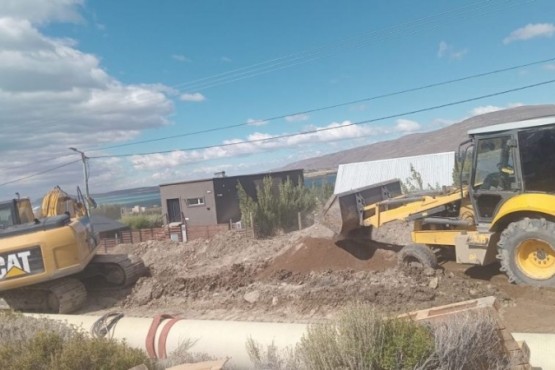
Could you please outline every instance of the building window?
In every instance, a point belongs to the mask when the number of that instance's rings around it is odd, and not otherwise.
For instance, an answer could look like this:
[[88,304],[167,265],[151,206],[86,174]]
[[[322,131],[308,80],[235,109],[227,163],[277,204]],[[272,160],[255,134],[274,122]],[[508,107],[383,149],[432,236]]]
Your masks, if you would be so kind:
[[186,199],[186,203],[188,207],[202,206],[205,204],[204,199],[204,197],[198,197],[196,198],[190,198]]

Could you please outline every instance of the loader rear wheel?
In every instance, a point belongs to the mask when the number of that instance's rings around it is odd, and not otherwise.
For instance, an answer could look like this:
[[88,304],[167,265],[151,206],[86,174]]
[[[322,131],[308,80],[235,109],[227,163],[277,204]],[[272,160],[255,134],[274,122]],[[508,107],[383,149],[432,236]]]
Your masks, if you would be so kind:
[[501,270],[507,274],[509,281],[519,284],[543,287],[555,287],[555,223],[544,219],[532,219],[526,218],[519,221],[511,223],[502,233],[498,245],[498,257],[501,263]]
[[426,268],[431,268],[436,269],[438,265],[436,256],[431,250],[428,246],[421,244],[409,244],[402,248],[398,255],[398,263],[402,265],[415,266]]

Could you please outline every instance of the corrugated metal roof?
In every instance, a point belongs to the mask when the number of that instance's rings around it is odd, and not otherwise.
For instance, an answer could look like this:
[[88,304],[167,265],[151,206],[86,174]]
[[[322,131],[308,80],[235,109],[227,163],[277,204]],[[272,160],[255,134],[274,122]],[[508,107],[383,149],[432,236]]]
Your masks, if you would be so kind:
[[526,128],[543,126],[548,125],[555,124],[555,116],[550,116],[545,118],[533,119],[511,122],[505,123],[473,129],[468,131],[469,135],[479,134],[490,133]]
[[365,162],[352,163],[339,165],[335,186],[334,193],[338,194],[362,187],[371,185],[393,179],[399,179],[404,182],[411,176],[410,167],[412,164],[416,171],[421,174],[424,186],[431,185],[448,186],[453,184],[452,175],[455,159],[455,152],[440,153]]

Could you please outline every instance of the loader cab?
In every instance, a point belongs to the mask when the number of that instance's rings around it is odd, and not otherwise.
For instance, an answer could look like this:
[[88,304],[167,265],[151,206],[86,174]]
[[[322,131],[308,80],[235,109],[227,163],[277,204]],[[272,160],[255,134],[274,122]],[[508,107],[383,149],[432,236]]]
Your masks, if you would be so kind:
[[475,210],[475,217],[478,224],[490,224],[499,208],[507,199],[524,192],[534,192],[555,193],[555,117],[549,117],[492,126],[469,131],[473,145],[473,163],[469,189],[470,198]]

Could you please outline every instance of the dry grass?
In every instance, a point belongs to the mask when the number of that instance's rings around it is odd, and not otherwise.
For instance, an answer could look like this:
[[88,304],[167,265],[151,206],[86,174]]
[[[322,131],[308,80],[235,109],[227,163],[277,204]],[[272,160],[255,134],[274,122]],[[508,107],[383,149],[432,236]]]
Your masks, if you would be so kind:
[[91,338],[77,328],[65,325],[59,322],[42,318],[38,319],[9,312],[0,314],[0,362],[2,369],[33,370],[68,370],[79,369],[84,370],[103,369],[126,370],[137,365],[145,363],[149,368],[155,368],[144,352],[137,349],[131,348],[122,342],[103,338]]
[[321,370],[342,369],[399,370],[403,369],[426,370],[496,370],[509,369],[511,364],[510,356],[504,349],[495,317],[483,311],[470,311],[455,315],[445,320],[427,324],[413,322],[407,319],[398,319],[388,320],[367,305],[356,305],[346,309],[336,321],[315,325],[311,325],[296,348],[281,350],[273,345],[263,348],[251,339],[247,343],[247,349],[255,369],[262,370]]
[[487,311],[466,311],[431,325],[435,340],[435,348],[434,355],[428,362],[430,368],[444,370],[494,370],[509,369],[511,365],[511,358],[504,348],[502,339],[499,333],[496,318]]

